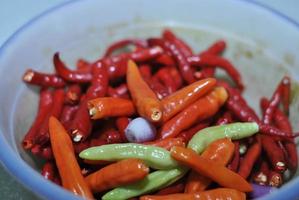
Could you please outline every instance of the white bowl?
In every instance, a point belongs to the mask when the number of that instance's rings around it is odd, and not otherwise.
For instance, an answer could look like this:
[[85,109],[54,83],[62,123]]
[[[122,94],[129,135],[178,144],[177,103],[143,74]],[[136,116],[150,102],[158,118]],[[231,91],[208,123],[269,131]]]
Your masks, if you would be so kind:
[[[299,25],[276,11],[249,1],[239,0],[206,1],[188,0],[184,1],[180,0],[149,1],[143,0],[109,1],[84,0],[86,1],[70,1],[52,9],[35,18],[20,29],[3,45],[0,51],[0,87],[2,94],[0,98],[1,105],[0,124],[0,159],[8,171],[31,190],[41,197],[49,199],[80,199],[67,191],[45,180],[34,168],[38,167],[36,162],[23,150],[20,144],[25,133],[33,120],[37,105],[37,95],[32,87],[27,87],[21,80],[22,75],[26,69],[30,67],[47,72],[52,71],[52,64],[51,60],[54,52],[59,51],[68,64],[72,65],[80,57],[94,60],[99,57],[108,44],[118,39],[128,37],[141,37],[158,36],[163,28],[170,27],[181,37],[185,39],[196,51],[203,49],[217,39],[222,38],[227,41],[228,46],[225,56],[230,59],[241,70],[247,89],[245,95],[252,106],[258,109],[258,98],[262,96],[270,96],[276,85],[284,74],[289,74],[294,80],[299,81]],[[294,178],[280,189],[263,198],[265,199],[293,199],[299,196],[299,178]],[[296,97],[291,107],[291,121],[297,131],[299,123],[298,111],[299,101]],[[298,98],[298,84],[296,83],[297,90],[294,90]]]

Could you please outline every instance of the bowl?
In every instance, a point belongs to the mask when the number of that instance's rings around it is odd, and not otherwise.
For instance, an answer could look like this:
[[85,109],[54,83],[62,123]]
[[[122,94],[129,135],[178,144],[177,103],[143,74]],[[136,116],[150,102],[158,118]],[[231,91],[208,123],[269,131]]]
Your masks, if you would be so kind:
[[[294,81],[292,87],[293,98],[291,108],[291,121],[297,131],[299,127],[299,87],[298,83],[299,79],[299,24],[293,21],[277,11],[251,1],[239,0],[207,1],[185,0],[187,1],[176,0],[154,1],[138,0],[116,1],[79,0],[67,2],[51,9],[36,17],[21,28],[5,42],[0,51],[0,88],[3,92],[0,98],[1,107],[0,122],[0,159],[5,168],[20,182],[40,197],[47,199],[81,199],[56,185],[44,179],[37,171],[39,164],[23,150],[20,144],[23,137],[33,120],[37,105],[37,97],[36,88],[27,86],[22,82],[21,78],[25,70],[30,67],[41,71],[50,72],[52,68],[51,58],[56,50],[62,53],[63,59],[72,66],[79,57],[94,60],[100,56],[107,45],[116,40],[128,37],[145,37],[159,35],[165,27],[170,27],[181,37],[189,43],[195,51],[202,50],[217,39],[226,39],[228,46],[224,56],[230,59],[238,68],[242,74],[247,87],[245,95],[251,106],[258,109],[258,101],[256,97],[265,96],[270,96],[276,85],[284,74],[290,75]],[[261,199],[294,199],[299,196],[299,180],[297,176],[277,190]]]

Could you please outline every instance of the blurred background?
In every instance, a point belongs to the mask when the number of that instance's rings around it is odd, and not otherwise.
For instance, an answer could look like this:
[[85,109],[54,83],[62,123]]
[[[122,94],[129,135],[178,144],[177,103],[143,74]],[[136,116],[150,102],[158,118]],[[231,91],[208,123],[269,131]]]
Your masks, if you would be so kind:
[[[0,46],[19,28],[24,24],[34,17],[38,15],[44,11],[50,8],[58,5],[69,0],[0,0]],[[38,198],[14,180],[10,175],[6,173],[4,168],[0,165],[0,199],[13,200],[13,199],[24,200],[31,200]],[[255,2],[262,4],[266,6],[274,9],[294,20],[299,23],[299,0],[255,0]]]

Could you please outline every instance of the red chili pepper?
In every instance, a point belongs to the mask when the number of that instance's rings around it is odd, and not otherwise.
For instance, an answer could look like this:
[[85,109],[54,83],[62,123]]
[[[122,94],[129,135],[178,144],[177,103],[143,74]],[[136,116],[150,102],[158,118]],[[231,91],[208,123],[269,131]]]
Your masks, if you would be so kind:
[[138,69],[139,69],[140,73],[141,74],[143,79],[146,80],[147,83],[151,78],[152,77],[151,66],[146,64],[142,64],[144,65],[140,65]]
[[165,67],[158,70],[158,72],[153,76],[157,77],[157,78],[167,89],[169,94],[171,94],[177,90],[178,89],[174,80],[170,75],[170,72],[167,67],[166,69]]
[[53,182],[55,181],[57,175],[56,174],[56,168],[54,163],[52,162],[46,162],[43,166],[41,172],[41,174],[44,178]]
[[247,178],[250,174],[254,165],[258,159],[261,153],[261,146],[259,142],[258,141],[256,142],[250,146],[240,164],[238,172],[242,177]]
[[97,135],[101,135],[99,137],[91,138],[90,142],[90,146],[100,146],[106,144],[122,143],[123,141],[119,132],[114,129],[108,129],[104,130],[100,130],[98,134],[97,132]]
[[176,67],[172,66],[170,66],[166,68],[170,69],[169,70],[169,74],[173,79],[175,82],[176,88],[178,89],[182,87],[183,85],[183,79]]
[[282,80],[280,84],[281,85],[282,95],[282,102],[284,110],[284,111],[288,117],[289,113],[290,98],[291,88],[291,82],[290,77],[286,76],[282,79]]
[[187,107],[175,116],[169,120],[165,123],[164,123],[158,136],[159,139],[163,139],[168,138],[175,137],[182,131],[192,126],[195,122],[207,119],[215,114],[219,109],[225,102],[227,98],[227,94],[226,90],[222,87],[216,87],[209,93],[192,104]]
[[153,60],[154,63],[157,64],[164,66],[175,66],[176,64],[174,60],[171,56],[172,55],[170,55],[166,53],[162,54],[162,55],[158,57]]
[[104,57],[108,57],[112,55],[116,50],[121,49],[129,45],[133,45],[137,47],[146,48],[147,46],[147,45],[146,41],[135,39],[125,39],[113,43],[108,47],[107,48],[104,54]]
[[53,103],[50,110],[44,120],[42,124],[41,124],[37,134],[36,135],[34,139],[36,141],[33,143],[37,144],[42,145],[46,144],[49,140],[49,128],[48,123],[50,116],[54,116],[57,118],[59,118],[61,114],[64,102],[64,100],[65,94],[64,89],[56,89],[53,94]]
[[70,82],[81,83],[87,83],[91,81],[92,79],[92,74],[89,72],[82,71],[78,70],[72,70],[68,69],[65,65],[61,60],[59,56],[59,54],[58,52],[54,54],[53,61],[55,69],[59,76],[60,76],[65,80]]
[[254,176],[253,178],[254,182],[260,185],[266,185],[268,184],[269,168],[268,162],[265,159],[261,158],[263,159],[260,164],[258,171]]
[[64,107],[63,108],[59,119],[60,121],[67,130],[68,130],[69,127],[74,117],[76,112],[78,111],[79,107],[79,105],[64,105]]
[[105,67],[106,66],[101,63],[96,63],[98,64],[93,65],[93,78],[90,86],[87,90],[86,95],[86,97],[81,100],[78,111],[76,113],[72,122],[70,126],[70,130],[73,140],[73,141],[78,142],[82,140],[84,141],[90,134],[91,133],[92,125],[91,119],[90,119],[87,106],[87,102],[92,99],[105,96],[107,92],[108,88],[108,77],[107,72]]
[[201,67],[203,68],[200,71],[196,71],[194,75],[196,78],[200,80],[201,79],[214,77],[215,72],[215,68],[205,67]]
[[114,88],[109,86],[108,88],[107,95],[111,97],[115,97],[129,99],[128,88],[126,84],[124,83],[120,85],[119,86]]
[[127,142],[127,139],[125,135],[125,130],[128,125],[130,122],[130,118],[124,117],[118,117],[116,120],[116,126],[118,130],[119,134],[120,132],[121,137],[124,142]]
[[31,152],[32,154],[37,156],[48,161],[53,159],[53,155],[51,147],[46,145],[47,146],[42,146],[38,144],[34,145],[31,149]]
[[274,92],[268,105],[264,108],[263,123],[266,124],[272,124],[274,114],[277,107],[278,107],[281,100],[281,88],[279,84],[278,86]]
[[170,53],[178,65],[180,72],[184,80],[188,83],[192,83],[196,81],[194,74],[195,70],[190,66],[187,60],[187,57],[183,55],[183,54],[179,48],[174,44],[167,40],[160,39],[156,38],[151,38],[147,40],[150,45],[157,45],[164,49],[165,51]]
[[225,50],[226,46],[226,42],[223,40],[219,40],[217,41],[210,46],[205,50],[203,52],[202,51],[200,55],[207,54],[217,55],[222,53]]
[[66,92],[65,101],[68,104],[75,105],[73,104],[78,104],[80,100],[82,94],[82,90],[80,85],[78,84],[73,84],[69,86],[68,87]]
[[179,137],[175,138],[170,138],[159,140],[154,141],[150,142],[144,142],[143,144],[155,146],[165,148],[163,149],[169,150],[173,147],[175,146],[179,146],[184,147],[186,146],[184,140],[183,142],[183,138]]
[[269,185],[273,187],[280,187],[283,183],[283,178],[281,174],[275,171],[271,170],[270,169],[269,176]]
[[207,127],[211,124],[211,120],[204,120],[188,129],[183,131],[176,137],[181,138],[182,138],[185,143],[188,143],[191,138],[200,130]]
[[53,101],[53,95],[51,91],[47,89],[42,89],[40,90],[39,99],[39,104],[37,113],[33,123],[23,139],[22,144],[23,148],[26,149],[30,149],[35,143],[34,144],[35,139],[34,139],[38,133],[38,131],[41,125],[47,118],[47,116],[50,111]]
[[235,172],[237,172],[239,168],[240,158],[240,153],[239,148],[240,150],[239,145],[240,147],[239,142],[240,141],[234,141],[235,148],[234,150],[234,154],[232,159],[229,165],[228,166],[229,169]]
[[204,66],[215,67],[219,67],[226,71],[235,82],[237,84],[238,88],[242,90],[244,87],[242,80],[241,75],[235,67],[226,59],[225,58],[214,55],[208,54],[203,54],[205,55],[188,57],[188,60],[189,64],[196,66]]
[[162,35],[163,37],[163,39],[173,42],[182,52],[186,57],[191,56],[193,53],[191,47],[181,39],[176,36],[171,30],[167,29],[165,30],[164,30]]
[[159,100],[160,100],[169,95],[169,93],[166,87],[161,83],[160,82],[157,77],[153,76],[149,81],[146,81],[150,83],[149,84],[150,88],[154,91]]
[[217,120],[216,124],[218,125],[222,125],[230,123],[234,122],[233,121],[231,112],[227,111],[225,111],[223,115]]
[[62,78],[57,75],[53,74],[48,74],[35,71],[35,70],[30,69],[26,71],[23,76],[23,81],[25,81],[27,83],[43,87],[49,87],[60,88],[65,86],[66,84],[66,83]]

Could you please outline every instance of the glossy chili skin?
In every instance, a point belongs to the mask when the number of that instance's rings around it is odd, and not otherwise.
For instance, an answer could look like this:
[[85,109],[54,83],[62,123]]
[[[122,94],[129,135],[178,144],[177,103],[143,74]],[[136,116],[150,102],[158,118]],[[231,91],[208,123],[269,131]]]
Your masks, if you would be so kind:
[[43,87],[49,87],[60,88],[65,86],[66,84],[66,82],[59,76],[55,74],[49,74],[38,72],[32,69],[30,69],[26,71],[23,76],[23,81],[24,81],[29,84],[35,85]]

